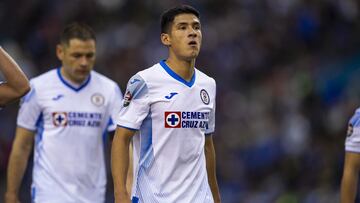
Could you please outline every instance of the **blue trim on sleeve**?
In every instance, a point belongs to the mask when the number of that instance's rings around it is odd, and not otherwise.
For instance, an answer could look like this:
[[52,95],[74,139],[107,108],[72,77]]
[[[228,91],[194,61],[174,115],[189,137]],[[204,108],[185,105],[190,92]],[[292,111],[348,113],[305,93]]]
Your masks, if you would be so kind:
[[134,131],[138,131],[138,129],[136,129],[124,126],[120,125],[116,125],[119,127],[123,128]]
[[171,69],[165,62],[165,60],[161,60],[160,63],[160,64],[169,75],[180,82],[188,86],[188,87],[192,87],[195,81],[196,76],[195,71],[194,69],[194,72],[190,81],[189,82],[185,80]]
[[36,142],[37,143],[41,142],[43,138],[44,128],[44,124],[43,113],[41,113],[38,118],[36,122],[37,133]]
[[35,202],[36,192],[36,188],[34,187],[32,187],[31,192],[31,198],[33,203]]
[[64,85],[77,92],[84,88],[86,86],[87,86],[90,81],[91,77],[91,74],[89,74],[89,75],[85,82],[77,88],[73,86],[66,81],[61,74],[61,71],[60,73],[61,68],[58,68],[57,71],[57,75],[58,73],[59,78]]
[[139,202],[139,198],[134,196],[133,195],[132,202],[133,203],[138,203]]

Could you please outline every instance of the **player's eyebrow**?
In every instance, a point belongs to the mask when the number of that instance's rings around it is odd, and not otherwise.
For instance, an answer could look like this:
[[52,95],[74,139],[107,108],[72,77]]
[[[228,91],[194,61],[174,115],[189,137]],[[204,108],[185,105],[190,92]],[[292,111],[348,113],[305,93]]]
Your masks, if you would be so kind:
[[197,21],[193,21],[193,22],[188,23],[190,22],[180,22],[176,23],[176,25],[177,27],[182,26],[186,26],[190,24],[191,25],[201,25],[201,23]]

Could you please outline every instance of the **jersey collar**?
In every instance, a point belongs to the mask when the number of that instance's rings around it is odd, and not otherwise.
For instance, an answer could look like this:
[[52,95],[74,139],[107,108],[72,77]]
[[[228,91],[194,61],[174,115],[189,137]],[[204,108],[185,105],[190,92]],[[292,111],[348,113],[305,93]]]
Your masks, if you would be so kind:
[[87,86],[90,81],[91,78],[91,74],[89,74],[89,75],[85,82],[82,83],[79,87],[75,87],[64,79],[62,75],[61,74],[61,68],[59,68],[57,69],[57,73],[59,77],[59,78],[64,85],[73,90],[77,92],[84,88],[86,86]]
[[196,76],[195,71],[195,69],[193,75],[190,81],[189,82],[184,79],[172,70],[165,62],[165,60],[161,60],[160,63],[160,64],[169,75],[175,79],[189,87],[192,87],[195,81]]

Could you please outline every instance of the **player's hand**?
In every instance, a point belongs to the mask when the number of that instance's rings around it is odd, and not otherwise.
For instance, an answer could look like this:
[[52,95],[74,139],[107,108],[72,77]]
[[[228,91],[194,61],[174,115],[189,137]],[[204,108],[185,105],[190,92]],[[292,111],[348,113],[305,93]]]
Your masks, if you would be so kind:
[[8,193],[6,193],[5,196],[5,203],[21,203],[18,198],[16,194]]

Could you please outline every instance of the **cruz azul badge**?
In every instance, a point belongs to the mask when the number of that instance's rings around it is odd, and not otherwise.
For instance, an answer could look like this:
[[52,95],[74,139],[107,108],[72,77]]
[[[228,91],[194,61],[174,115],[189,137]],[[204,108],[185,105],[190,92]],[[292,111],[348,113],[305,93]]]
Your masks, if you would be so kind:
[[207,105],[210,103],[210,99],[209,95],[205,89],[202,89],[200,92],[200,96],[203,103]]
[[91,96],[91,101],[94,105],[99,107],[103,105],[104,105],[104,103],[105,99],[103,95],[99,93],[96,93]]

